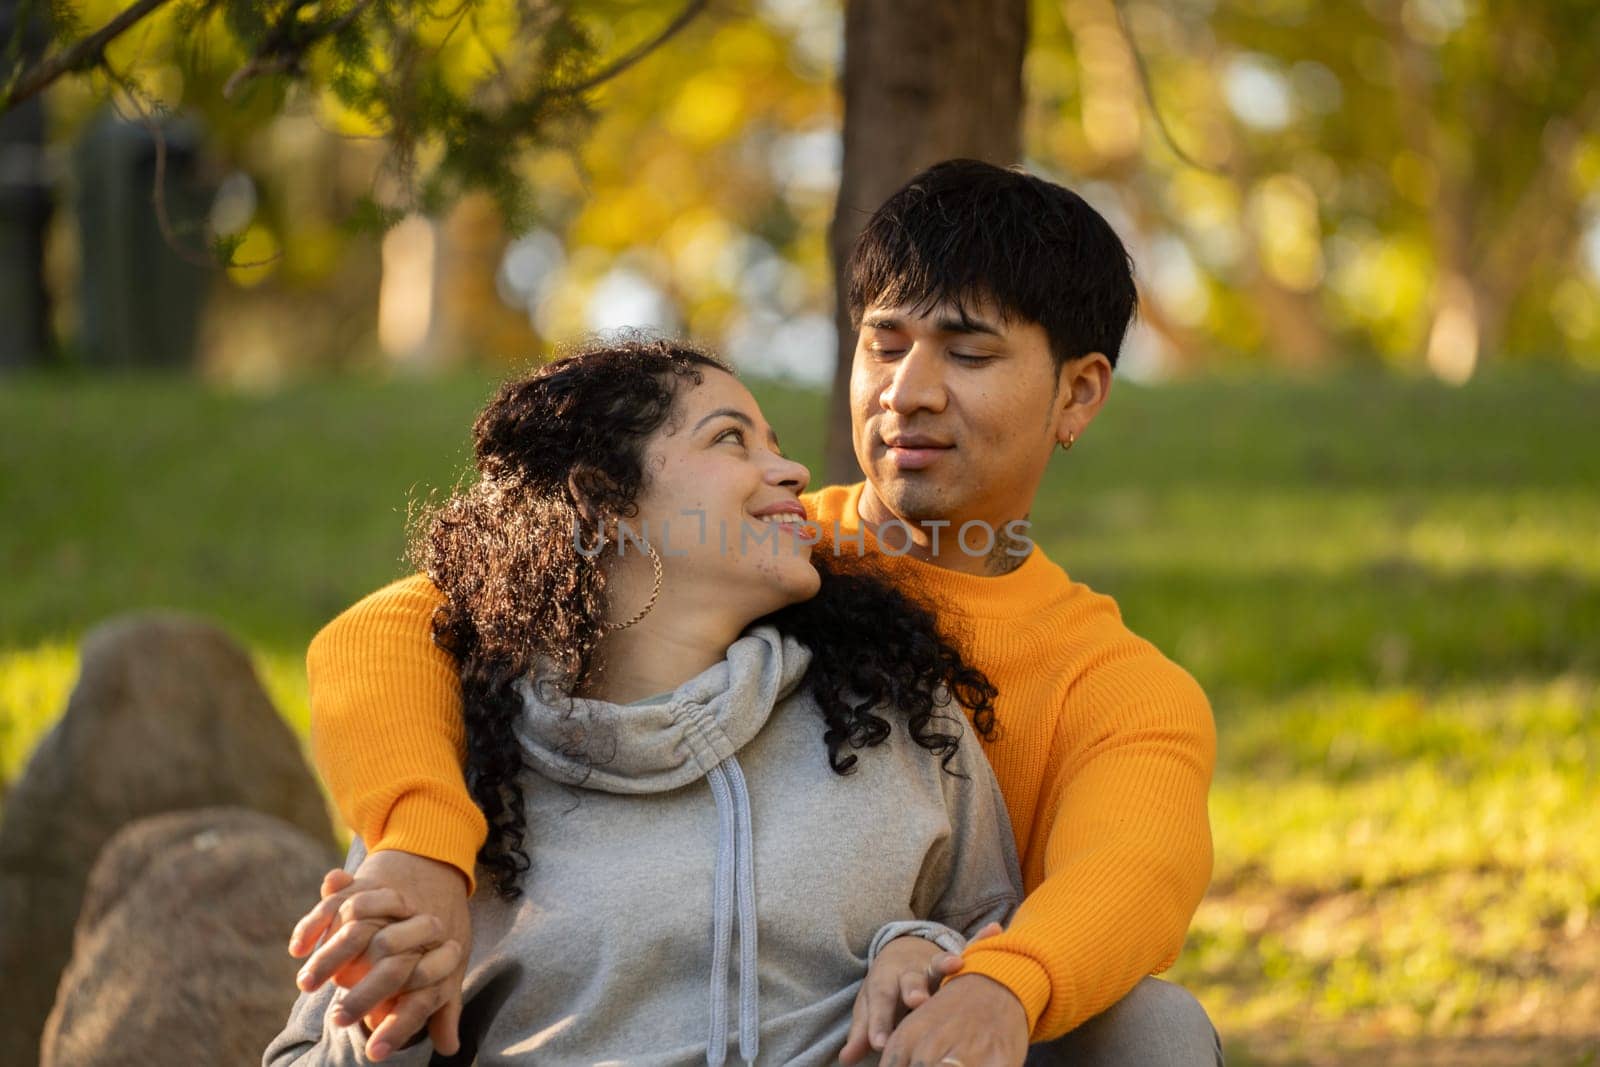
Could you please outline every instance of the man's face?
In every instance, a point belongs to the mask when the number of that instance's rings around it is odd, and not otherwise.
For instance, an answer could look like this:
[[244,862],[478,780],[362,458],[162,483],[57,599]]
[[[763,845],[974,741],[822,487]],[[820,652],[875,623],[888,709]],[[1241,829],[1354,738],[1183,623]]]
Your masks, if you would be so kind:
[[[863,517],[871,522],[945,520],[956,524],[980,519],[996,526],[1027,514],[1056,440],[1061,420],[1058,376],[1044,329],[1035,322],[1006,321],[993,306],[970,306],[965,316],[948,304],[920,310],[879,304],[866,309],[858,335],[851,380],[852,427],[856,457],[871,484],[863,500]],[[891,514],[867,514],[874,503],[881,503]]]

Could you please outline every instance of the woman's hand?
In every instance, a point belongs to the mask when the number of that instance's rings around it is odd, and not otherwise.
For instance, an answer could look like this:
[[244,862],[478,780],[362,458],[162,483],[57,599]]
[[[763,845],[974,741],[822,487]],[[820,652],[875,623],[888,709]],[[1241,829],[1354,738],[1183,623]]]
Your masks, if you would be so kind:
[[919,1009],[909,1014],[894,1032],[881,1057],[879,1067],[907,1067],[914,1064],[939,1065],[946,1067],[1021,1067],[1027,1055],[1029,1034],[1027,1014],[1014,993],[987,976],[972,974],[952,979]]
[[[960,968],[961,955],[943,950],[932,942],[917,936],[901,936],[885,945],[872,963],[855,1000],[849,1033],[839,1061],[848,1065],[858,1062],[871,1050],[882,1050],[905,1014],[929,1001],[945,978]],[[990,923],[973,937],[973,941],[1001,932],[999,923]]]
[[333,870],[323,881],[321,901],[297,923],[288,948],[295,957],[310,955],[297,980],[302,991],[312,992],[331,979],[344,990],[334,1006],[331,1021],[343,1027],[363,1018],[371,1031],[366,1047],[368,1058],[379,1062],[412,1039],[426,1025],[437,1050],[450,1055],[460,1047],[457,1031],[461,1005],[461,989],[471,937],[466,881],[454,867],[408,853],[388,850],[369,854],[353,876]]

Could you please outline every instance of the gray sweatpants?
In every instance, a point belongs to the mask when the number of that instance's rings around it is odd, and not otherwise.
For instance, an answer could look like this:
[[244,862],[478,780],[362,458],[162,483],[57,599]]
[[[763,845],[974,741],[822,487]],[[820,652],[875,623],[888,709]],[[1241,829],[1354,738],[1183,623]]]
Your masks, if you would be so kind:
[[1147,977],[1120,1001],[1059,1039],[1031,1046],[1025,1067],[1222,1067],[1224,1061],[1219,1036],[1199,1002],[1181,986]]

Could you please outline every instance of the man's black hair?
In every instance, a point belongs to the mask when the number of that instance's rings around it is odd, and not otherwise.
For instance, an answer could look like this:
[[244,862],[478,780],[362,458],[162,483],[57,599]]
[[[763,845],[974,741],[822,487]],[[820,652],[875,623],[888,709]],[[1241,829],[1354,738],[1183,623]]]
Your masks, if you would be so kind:
[[1057,366],[1091,352],[1102,352],[1114,366],[1137,303],[1130,256],[1107,221],[1074,192],[1032,175],[974,160],[958,159],[936,164],[911,179],[873,214],[856,243],[848,265],[847,300],[852,322],[858,327],[869,305],[910,306],[920,314],[947,301],[965,315],[981,301],[991,301],[1008,320],[1037,322],[1046,333]]

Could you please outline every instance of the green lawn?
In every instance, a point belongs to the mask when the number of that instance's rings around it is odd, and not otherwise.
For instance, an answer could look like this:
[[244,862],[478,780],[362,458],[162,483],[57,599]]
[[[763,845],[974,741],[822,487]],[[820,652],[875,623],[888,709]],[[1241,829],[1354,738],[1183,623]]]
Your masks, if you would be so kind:
[[[1154,389],[1119,383],[1107,412],[1070,456],[1060,457],[1034,517],[1036,538],[1075,576],[1118,598],[1130,623],[1194,672],[1214,699],[1222,753],[1213,802],[1218,870],[1175,975],[1199,993],[1224,1031],[1232,1063],[1600,1063],[1600,819],[1594,814],[1600,777],[1600,379],[1521,374],[1492,377],[1461,389],[1357,376],[1326,382],[1219,380]],[[170,605],[219,618],[253,648],[284,715],[302,727],[306,716],[301,654],[315,627],[363,591],[401,573],[407,503],[452,484],[467,460],[468,423],[490,387],[485,378],[431,382],[320,382],[265,396],[217,393],[180,381],[0,382],[0,775],[13,775],[71,687],[79,636],[98,619],[129,608]],[[789,449],[810,462],[820,453],[818,394],[765,388],[760,397]]]

